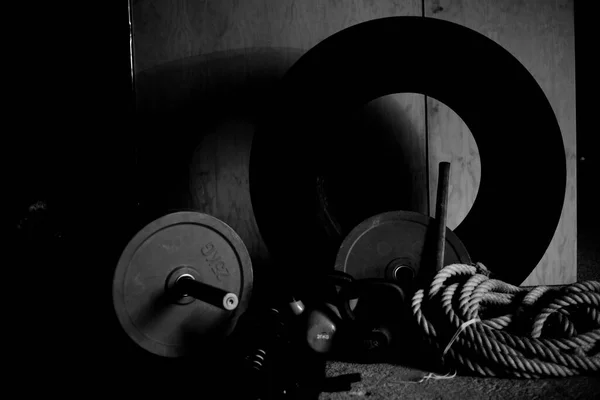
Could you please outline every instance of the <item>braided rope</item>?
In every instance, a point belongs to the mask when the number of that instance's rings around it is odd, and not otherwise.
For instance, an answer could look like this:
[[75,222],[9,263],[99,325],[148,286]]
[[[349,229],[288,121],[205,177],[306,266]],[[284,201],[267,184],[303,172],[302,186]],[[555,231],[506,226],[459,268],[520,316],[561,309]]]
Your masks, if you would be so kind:
[[560,288],[541,286],[530,288],[519,287],[489,277],[489,271],[482,265],[452,264],[440,270],[434,278],[429,288],[417,290],[412,299],[412,313],[428,344],[441,353],[443,362],[453,364],[455,368],[486,376],[509,376],[525,378],[560,377],[597,373],[600,369],[600,282],[594,281],[581,282]]

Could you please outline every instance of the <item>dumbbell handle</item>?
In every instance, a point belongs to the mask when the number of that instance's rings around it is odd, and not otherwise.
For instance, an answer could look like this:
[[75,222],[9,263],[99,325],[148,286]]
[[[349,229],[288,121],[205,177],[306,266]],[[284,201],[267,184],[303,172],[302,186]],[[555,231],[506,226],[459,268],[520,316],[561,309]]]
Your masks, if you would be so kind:
[[173,288],[175,295],[180,297],[189,296],[199,300],[213,305],[229,311],[234,310],[237,306],[239,301],[236,294],[214,287],[199,281],[189,274],[183,274],[178,277]]

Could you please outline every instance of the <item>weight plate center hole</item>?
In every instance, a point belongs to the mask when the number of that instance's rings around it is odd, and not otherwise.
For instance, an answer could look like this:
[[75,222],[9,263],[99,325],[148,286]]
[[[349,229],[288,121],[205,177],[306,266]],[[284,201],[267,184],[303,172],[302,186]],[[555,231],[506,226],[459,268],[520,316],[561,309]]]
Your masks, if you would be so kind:
[[387,265],[385,274],[387,278],[392,280],[402,285],[411,285],[415,277],[415,269],[412,267],[413,263],[409,258],[402,257],[393,260]]
[[[185,273],[176,278],[175,285],[181,281],[182,279],[186,279],[195,280],[195,279],[191,274]],[[178,295],[180,296],[181,298],[189,296],[187,293],[182,293]]]
[[398,265],[400,266],[396,266],[394,270],[393,275],[396,281],[406,283],[411,283],[414,278],[414,273],[413,269],[408,266],[404,265]]
[[194,302],[195,298],[187,293],[184,288],[183,281],[181,280],[187,280],[196,281],[193,269],[187,266],[182,266],[177,268],[169,274],[166,282],[165,289],[170,300],[173,304],[186,305]]

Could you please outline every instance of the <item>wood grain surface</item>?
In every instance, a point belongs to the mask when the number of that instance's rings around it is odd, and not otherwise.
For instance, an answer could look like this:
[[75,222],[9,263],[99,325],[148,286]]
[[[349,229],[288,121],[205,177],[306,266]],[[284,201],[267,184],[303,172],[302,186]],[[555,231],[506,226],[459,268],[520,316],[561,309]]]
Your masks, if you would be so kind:
[[242,121],[228,121],[214,131],[203,136],[202,140],[194,153],[190,166],[191,170],[191,185],[194,207],[222,220],[233,228],[243,240],[250,254],[257,260],[266,261],[268,257],[268,251],[259,233],[250,200],[248,167],[249,161],[249,150],[254,127],[249,123]]
[[397,145],[398,163],[406,163],[406,168],[411,177],[411,197],[406,211],[413,211],[428,214],[429,210],[428,201],[428,191],[427,146],[425,124],[425,96],[417,93],[398,93],[381,97],[372,101],[366,105],[364,109],[366,113],[376,116],[378,120],[378,124],[373,124],[390,136]]
[[218,52],[259,47],[289,47],[307,50],[325,38],[347,27],[376,18],[405,15],[422,15],[422,2],[418,0],[304,0],[300,1],[292,0],[139,0],[134,3],[133,11],[135,46],[135,69],[139,71],[167,62],[183,58]]
[[[197,137],[184,139],[193,150],[190,167],[190,192],[194,209],[210,214],[226,222],[236,230],[247,246],[255,265],[269,262],[268,252],[255,221],[249,194],[248,167],[252,138],[258,116],[268,110],[269,89],[298,58],[302,53],[327,37],[345,28],[364,21],[388,16],[421,15],[422,1],[365,1],[313,0],[303,1],[281,0],[140,0],[134,3],[134,61],[137,74],[138,107],[152,114],[154,110],[180,108],[186,111],[159,123],[146,124],[145,129],[151,130],[171,125],[173,136],[182,131]],[[415,125],[405,126],[398,138],[420,151],[410,166],[418,172],[415,179],[425,191],[424,102],[422,95],[394,95],[392,99],[376,101],[371,107],[387,113],[393,123],[395,114],[389,112],[391,106],[400,107],[407,116],[404,120],[415,121]],[[420,210],[427,201],[420,189],[414,193]]]
[[[138,110],[143,116],[138,126],[144,133],[147,141],[156,136],[161,137],[160,149],[154,163],[160,163],[174,175],[179,175],[182,171],[188,178],[188,183],[171,188],[179,192],[172,196],[181,199],[189,195],[191,202],[190,208],[215,216],[231,226],[241,237],[248,249],[256,265],[266,263],[269,257],[266,247],[258,229],[252,208],[249,189],[249,160],[255,120],[269,108],[271,89],[289,67],[303,54],[295,49],[283,48],[256,48],[187,58],[159,65],[138,73]],[[188,203],[181,200],[168,203],[173,209]],[[173,164],[182,166],[173,172]],[[168,143],[178,143],[175,148]]]
[[[425,16],[442,19],[460,24],[484,34],[501,45],[517,58],[535,78],[547,96],[558,120],[563,136],[567,160],[567,184],[562,216],[553,239],[545,255],[522,285],[565,284],[575,282],[577,278],[576,174],[575,84],[574,28],[573,0],[547,0],[529,1],[507,0],[425,0]],[[442,113],[428,113],[430,128],[430,166],[440,160],[451,158],[455,164],[452,171],[453,193],[448,216],[456,223],[474,200],[475,194],[473,181],[477,178],[476,147],[467,133],[467,129],[441,107]],[[508,131],[506,140],[514,140],[515,146],[519,144],[519,138],[512,138]],[[428,110],[432,111],[436,105],[435,100],[430,100]],[[501,248],[510,252],[510,238],[507,238],[507,244]],[[480,179],[485,179],[485,160],[483,160],[483,174]],[[457,180],[461,182],[457,185],[463,193],[456,191]],[[436,182],[436,178],[431,176],[430,183]],[[519,261],[519,255],[515,253],[515,262]],[[430,173],[435,173],[436,169],[430,168]],[[509,154],[506,162],[510,162]]]
[[474,202],[477,194],[481,177],[481,161],[476,143],[471,132],[459,115],[443,103],[431,97],[427,97],[427,113],[429,180],[429,196],[431,216],[435,216],[433,212],[437,196],[438,178],[438,163],[445,161],[450,162],[450,178],[448,202],[447,226],[451,229],[455,229],[465,218]]
[[[257,115],[268,111],[268,90],[302,54],[323,39],[345,28],[367,20],[390,16],[421,15],[453,21],[473,29],[493,39],[513,54],[534,76],[550,100],[562,130],[567,154],[567,193],[560,223],[548,251],[524,284],[562,284],[576,281],[576,207],[575,94],[573,1],[461,0],[305,0],[137,0],[133,6],[134,36],[134,61],[137,74],[138,107],[151,112],[162,107],[185,109],[176,116],[187,122],[168,117],[155,127],[145,126],[148,130],[171,127],[169,134],[173,137],[181,130],[187,133],[186,143],[191,153],[190,189],[194,207],[226,221],[238,232],[249,248],[254,260],[268,260],[268,252],[254,220],[248,188],[248,163]],[[396,139],[405,149],[414,177],[414,188],[412,206],[414,211],[432,214],[437,182],[437,164],[441,161],[452,161],[448,219],[450,228],[456,228],[467,214],[476,196],[480,179],[485,179],[485,160],[481,161],[473,137],[458,115],[437,100],[417,94],[397,94],[375,100],[365,108],[379,113]]]

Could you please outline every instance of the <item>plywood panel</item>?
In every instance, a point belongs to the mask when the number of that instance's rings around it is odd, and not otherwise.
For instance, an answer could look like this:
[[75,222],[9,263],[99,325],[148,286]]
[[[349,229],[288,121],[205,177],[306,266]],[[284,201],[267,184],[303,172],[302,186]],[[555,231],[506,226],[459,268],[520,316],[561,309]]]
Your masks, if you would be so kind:
[[[378,120],[375,125],[396,144],[395,151],[399,166],[397,170],[404,168],[409,173],[411,181],[409,186],[411,191],[408,206],[404,206],[403,210],[419,212],[424,214],[428,214],[428,185],[427,156],[425,126],[425,95],[414,93],[398,93],[381,97],[370,102],[365,108],[367,113]],[[399,180],[396,184],[403,184]]]
[[[301,54],[325,38],[346,27],[375,18],[402,15],[422,15],[421,0],[342,1],[336,0],[138,0],[133,6],[134,46],[134,61],[137,74],[137,108],[148,112],[153,122],[145,124],[146,135],[160,129],[163,136],[167,131],[170,140],[182,140],[177,136],[184,132],[197,138],[184,140],[191,149],[190,186],[194,208],[224,220],[238,232],[248,247],[254,263],[268,261],[268,252],[254,219],[249,191],[248,165],[257,114],[269,109],[269,90]],[[411,130],[413,146],[424,150],[424,96],[398,96],[382,110],[396,107],[419,127]],[[423,157],[411,165],[419,174],[422,191],[426,191],[423,167],[425,163]],[[421,191],[415,200],[421,208],[427,201]],[[154,122],[156,113],[162,114],[165,110],[171,110],[158,122]]]
[[233,228],[243,240],[254,260],[258,262],[267,260],[268,252],[257,227],[250,201],[248,167],[250,142],[254,127],[249,123],[229,121],[204,137],[194,153],[191,164],[191,184],[194,207],[221,219]]
[[268,111],[272,86],[302,53],[291,49],[267,49],[263,48],[218,53],[213,55],[191,57],[150,68],[137,74],[138,113],[141,117],[137,129],[144,134],[140,139],[145,143],[151,141],[158,150],[152,161],[162,173],[164,182],[179,181],[182,175],[190,180],[181,186],[176,182],[167,186],[158,180],[158,176],[149,172],[148,186],[150,194],[164,196],[165,188],[172,200],[168,206],[175,209],[187,204],[184,198],[191,197],[190,208],[215,216],[230,225],[240,236],[248,248],[255,266],[268,261],[268,253],[254,217],[249,190],[249,161],[255,118],[263,111]]
[[156,65],[182,58],[224,51],[258,47],[288,47],[308,49],[335,32],[358,23],[377,18],[401,15],[421,15],[422,5],[421,0],[381,0],[377,1],[349,0],[201,0],[139,0],[134,3],[133,11],[136,71],[141,71]]
[[[566,284],[576,281],[576,151],[575,106],[574,31],[573,2],[568,0],[527,1],[507,0],[425,0],[425,15],[458,23],[475,30],[491,38],[508,50],[529,70],[543,89],[553,108],[562,131],[567,157],[567,187],[562,216],[553,239],[545,255],[528,278],[522,283],[526,285],[549,284]],[[432,133],[438,137],[429,141],[433,144],[448,141],[451,136],[465,138],[464,128],[449,119],[431,114],[430,119],[433,125],[455,127],[451,129],[435,128]],[[452,151],[440,151],[440,146],[430,148],[430,153],[435,159],[430,159],[430,166],[445,156],[455,159],[465,153],[468,142]],[[471,172],[461,167],[461,178],[468,182]],[[472,200],[463,196],[459,202],[466,204]],[[439,139],[439,135],[447,135],[447,140]],[[437,170],[431,168],[431,174],[435,175]],[[518,138],[512,138],[515,142],[518,147]],[[431,182],[436,182],[436,178],[432,175]],[[507,155],[508,163],[511,155]],[[514,262],[518,262],[517,254]],[[455,209],[465,209],[461,206]],[[430,109],[434,106],[432,101]]]
[[428,148],[430,204],[431,216],[434,216],[435,204],[437,196],[438,174],[438,164],[443,161],[451,162],[447,217],[447,225],[450,229],[454,229],[464,220],[475,200],[481,177],[481,162],[475,141],[469,129],[459,116],[450,108],[436,99],[427,96],[427,108]]

